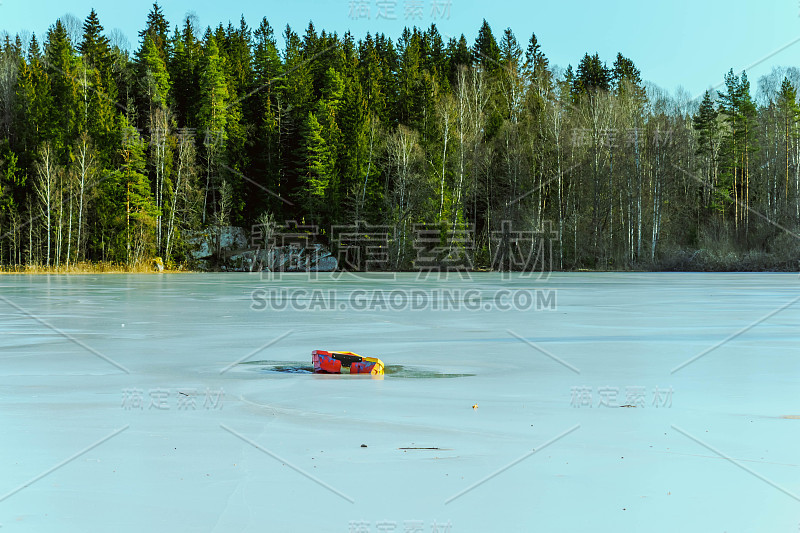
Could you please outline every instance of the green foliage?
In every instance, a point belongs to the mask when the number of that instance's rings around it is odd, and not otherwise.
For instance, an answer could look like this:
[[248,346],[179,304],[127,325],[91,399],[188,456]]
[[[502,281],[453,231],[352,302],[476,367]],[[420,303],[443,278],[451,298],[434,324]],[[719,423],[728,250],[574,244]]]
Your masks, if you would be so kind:
[[200,67],[200,105],[198,117],[201,130],[206,134],[206,143],[223,143],[227,136],[226,128],[229,118],[229,110],[228,106],[230,97],[225,71],[225,58],[220,56],[215,37],[209,37],[203,52],[203,57]]
[[196,29],[193,25],[192,19],[187,17],[181,31],[176,28],[171,41],[172,54],[167,63],[170,78],[173,82],[172,91],[173,110],[177,116],[180,123],[186,127],[197,127],[198,101],[197,97],[200,91],[199,72],[200,59],[202,54],[201,45],[196,39],[194,34]]
[[318,217],[324,205],[324,201],[333,176],[334,167],[329,146],[322,134],[323,128],[313,113],[309,112],[303,128],[303,138],[302,145],[304,150],[303,181],[303,187],[299,192],[298,199],[306,208],[312,218]]
[[79,107],[78,103],[77,60],[65,28],[59,19],[54,26],[49,29],[45,46],[45,57],[44,61],[45,71],[50,82],[49,95],[52,99],[48,111],[48,117],[42,137],[55,142],[57,150],[62,153],[81,129],[82,114],[78,113]]
[[484,18],[477,38],[472,50],[472,59],[475,64],[479,65],[487,71],[492,73],[497,71],[500,67],[500,49],[494,37],[490,26]]
[[26,182],[27,177],[23,170],[19,165],[19,158],[10,148],[7,141],[0,143],[0,216],[7,216],[18,207],[17,203],[21,197],[20,193]]
[[[73,43],[62,20],[50,27],[42,48],[34,35],[25,51],[19,36],[0,44],[0,224],[16,228],[0,246],[0,261],[65,262],[76,257],[134,263],[151,255],[187,254],[190,234],[224,222],[247,227],[266,211],[277,219],[319,224],[322,236],[334,225],[363,221],[391,227],[391,261],[399,268],[414,264],[416,223],[439,226],[444,247],[454,232],[474,231],[475,247],[456,243],[447,250],[473,255],[476,266],[490,266],[504,222],[527,235],[552,225],[561,233],[554,246],[559,268],[640,268],[656,264],[662,250],[707,244],[713,238],[745,248],[755,245],[773,221],[788,229],[800,227],[800,119],[796,86],[776,78],[762,106],[755,103],[746,74],[728,73],[720,96],[706,93],[696,110],[644,85],[642,73],[630,58],[618,53],[611,67],[595,52],[563,71],[552,68],[535,33],[521,44],[509,27],[496,37],[485,20],[471,43],[462,35],[444,40],[436,26],[404,29],[395,41],[384,34],[336,35],[309,24],[300,35],[287,25],[280,46],[266,18],[252,31],[244,20],[206,28],[204,35],[189,15],[172,32],[159,4],[152,5],[133,56],[111,44],[94,9],[85,18],[82,37]],[[42,202],[28,176],[36,176],[37,149],[50,146],[57,175],[48,228],[37,218]]]
[[545,83],[550,80],[549,61],[542,51],[541,47],[535,34],[532,34],[526,50],[524,67],[529,76],[533,80],[539,80],[541,85],[543,80]]
[[698,133],[698,154],[709,155],[712,153],[712,144],[717,135],[719,128],[717,121],[718,112],[711,97],[710,92],[706,90],[697,112],[693,118],[693,127]]
[[578,66],[576,74],[573,80],[572,91],[575,96],[586,95],[594,95],[600,91],[610,91],[612,83],[612,72],[600,58],[596,52],[592,57],[587,52],[581,60]]
[[646,99],[646,95],[642,83],[640,70],[634,65],[633,61],[618,53],[611,74],[611,84],[618,95],[634,99],[639,105],[643,104]]
[[166,59],[169,51],[168,46],[168,38],[169,24],[166,19],[160,6],[155,2],[148,15],[145,29],[139,32],[139,36],[144,44],[146,37],[150,37],[157,49],[162,54],[162,59]]
[[164,61],[150,34],[145,35],[144,40],[139,58],[139,68],[144,92],[151,108],[165,106],[170,88],[170,78]]

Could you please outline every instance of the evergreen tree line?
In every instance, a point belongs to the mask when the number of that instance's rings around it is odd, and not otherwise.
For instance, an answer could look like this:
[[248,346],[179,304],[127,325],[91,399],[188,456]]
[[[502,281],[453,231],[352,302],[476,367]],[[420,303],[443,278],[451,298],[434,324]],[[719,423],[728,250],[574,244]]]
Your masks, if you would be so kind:
[[327,240],[333,227],[361,222],[386,229],[389,236],[387,255],[391,269],[412,268],[418,247],[413,233],[420,223],[439,228],[443,245],[454,235],[470,234],[471,265],[486,268],[502,245],[495,237],[501,231],[552,236],[552,263],[556,269],[693,267],[738,268],[748,259],[752,267],[794,267],[800,250],[800,110],[791,76],[778,80],[757,105],[745,74],[728,73],[721,91],[707,91],[700,103],[676,99],[645,83],[633,61],[619,53],[610,67],[597,55],[586,54],[575,69],[551,67],[534,34],[522,45],[509,28],[497,39],[485,21],[471,46],[465,37],[444,38],[435,27],[406,29],[395,42],[381,33],[360,39],[317,31],[311,22],[301,36],[287,26],[279,39],[265,18],[254,31],[244,22],[200,30],[190,16],[173,28],[155,3],[133,54],[111,44],[94,10],[85,20],[82,31],[70,31],[61,19],[49,28],[44,40],[5,37],[0,59],[0,264],[61,266],[84,261],[111,261],[131,266],[159,255],[172,265],[188,260],[190,235],[228,225],[249,227],[268,221],[293,220],[320,228],[319,240]]

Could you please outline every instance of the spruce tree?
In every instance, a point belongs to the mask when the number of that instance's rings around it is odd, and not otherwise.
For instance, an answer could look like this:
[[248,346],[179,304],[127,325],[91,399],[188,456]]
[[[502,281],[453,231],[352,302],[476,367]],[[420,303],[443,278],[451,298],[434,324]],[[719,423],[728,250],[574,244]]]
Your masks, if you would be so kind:
[[722,209],[724,199],[713,188],[713,195],[711,188],[717,186],[717,177],[716,173],[720,131],[718,120],[719,113],[711,96],[710,91],[706,91],[697,111],[692,120],[693,126],[698,135],[698,141],[697,154],[704,159],[703,171],[705,182],[701,195],[704,199],[704,203],[708,203],[709,199],[713,199],[713,209],[718,210]]
[[170,45],[173,51],[172,56],[167,64],[170,77],[173,83],[172,91],[174,103],[174,111],[177,116],[179,126],[186,128],[198,128],[197,117],[200,99],[199,66],[202,53],[200,44],[195,37],[195,28],[191,18],[187,17],[181,30],[175,29]]
[[288,103],[300,111],[303,117],[311,109],[314,99],[313,75],[308,62],[304,56],[301,41],[295,32],[287,25],[284,33],[285,45],[285,54],[284,67],[286,74],[285,84]]
[[71,144],[80,128],[82,116],[78,114],[78,78],[76,70],[77,63],[72,45],[66,30],[59,19],[54,26],[49,29],[45,46],[45,71],[50,82],[50,94],[52,101],[50,108],[50,120],[46,121],[49,129],[45,134],[45,138],[52,139],[55,143],[54,150],[60,154],[58,160],[65,161],[65,148]]
[[490,73],[495,73],[500,67],[500,50],[488,22],[484,19],[475,42],[472,49],[472,59],[474,63],[480,66]]
[[599,54],[596,53],[592,56],[586,53],[579,64],[573,80],[573,94],[577,96],[588,95],[592,96],[598,91],[607,91],[611,90],[612,75],[605,63],[601,61]]
[[138,66],[140,74],[140,82],[149,107],[151,113],[155,107],[163,107],[167,106],[170,89],[171,85],[170,78],[166,65],[150,34],[146,34],[138,60]]
[[449,40],[446,53],[447,57],[448,73],[451,86],[455,86],[456,75],[460,67],[472,64],[472,54],[465,36],[462,34],[459,39],[452,38]]
[[145,37],[149,36],[165,62],[168,60],[168,49],[169,43],[168,38],[169,24],[166,19],[160,6],[155,1],[148,15],[145,29],[139,32],[139,36],[144,44]]
[[525,55],[525,69],[533,79],[539,79],[546,73],[549,67],[549,61],[541,49],[541,47],[535,34],[532,34],[527,47]]
[[333,175],[334,167],[328,146],[322,134],[322,127],[313,113],[309,112],[302,131],[303,160],[300,162],[303,170],[302,179],[302,187],[298,192],[298,201],[306,210],[314,222],[318,223],[322,222],[322,214],[324,210],[326,196]]
[[110,44],[108,39],[103,33],[104,30],[97,14],[93,8],[83,24],[83,38],[79,46],[79,50],[87,61],[89,65],[98,70],[103,87],[106,93],[111,93],[112,73],[112,61]]
[[398,73],[397,101],[396,118],[400,123],[419,128],[421,121],[420,95],[421,73],[420,36],[416,29],[413,32],[406,27],[398,41],[399,64]]
[[640,71],[631,60],[618,53],[611,74],[611,83],[617,95],[625,97],[630,97],[639,102],[643,102],[645,98],[645,91],[642,85],[641,75]]
[[145,173],[146,155],[147,144],[140,134],[123,119],[121,126],[123,136],[120,154],[121,164],[115,172],[112,180],[121,194],[118,205],[119,220],[124,226],[124,231],[120,235],[118,257],[121,257],[124,245],[124,260],[132,265],[149,256],[154,252],[153,230],[159,212],[152,198],[150,183]]

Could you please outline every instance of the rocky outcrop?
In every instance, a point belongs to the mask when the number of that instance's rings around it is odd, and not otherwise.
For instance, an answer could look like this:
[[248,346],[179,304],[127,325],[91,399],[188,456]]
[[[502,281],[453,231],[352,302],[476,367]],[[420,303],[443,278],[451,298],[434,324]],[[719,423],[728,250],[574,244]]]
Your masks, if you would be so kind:
[[338,261],[322,244],[315,244],[308,247],[302,248],[289,246],[275,247],[269,250],[250,250],[231,256],[226,263],[226,270],[262,272],[326,272],[335,271],[338,267]]
[[289,245],[272,247],[268,249],[250,246],[244,229],[239,227],[224,227],[218,231],[214,228],[192,234],[186,238],[191,247],[191,254],[194,261],[193,267],[200,270],[211,270],[253,272],[263,271],[272,272],[326,272],[335,271],[338,267],[338,261],[324,245],[318,243],[299,245]]
[[222,257],[231,255],[248,248],[248,242],[247,235],[243,227],[226,226],[221,228],[210,228],[201,232],[191,232],[186,236],[186,240],[190,247],[192,258],[196,260],[209,260],[218,255]]
[[328,249],[320,244],[315,244],[302,248],[290,246],[275,247],[269,250],[260,250],[255,255],[255,268],[262,271],[283,272],[324,272],[337,270],[338,262]]

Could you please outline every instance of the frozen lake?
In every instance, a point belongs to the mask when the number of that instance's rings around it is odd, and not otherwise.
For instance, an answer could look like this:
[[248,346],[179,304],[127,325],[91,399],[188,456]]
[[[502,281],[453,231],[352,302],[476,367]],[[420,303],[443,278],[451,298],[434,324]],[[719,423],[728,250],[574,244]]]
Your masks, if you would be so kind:
[[[135,275],[0,277],[0,525],[3,531],[313,531],[317,532],[420,531],[608,531],[797,532],[800,524],[800,281],[795,274],[554,274],[547,280],[485,273],[418,280],[410,273],[390,279],[284,276],[272,281],[248,274]],[[313,349],[348,350],[382,359],[390,368],[383,380],[362,376],[320,376],[307,373]]]

